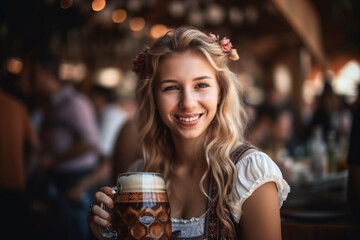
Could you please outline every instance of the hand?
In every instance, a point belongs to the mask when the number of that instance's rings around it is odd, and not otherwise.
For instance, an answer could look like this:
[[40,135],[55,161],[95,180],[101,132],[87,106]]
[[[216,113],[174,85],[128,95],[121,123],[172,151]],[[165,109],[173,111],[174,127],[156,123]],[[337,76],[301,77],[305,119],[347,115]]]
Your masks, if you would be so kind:
[[99,239],[103,239],[99,230],[99,226],[107,227],[111,227],[111,217],[109,213],[105,210],[100,207],[100,204],[103,203],[108,209],[112,209],[114,207],[114,203],[112,199],[113,195],[114,197],[115,191],[110,187],[101,187],[99,191],[95,193],[95,204],[90,206],[90,211],[87,218],[88,223],[91,229],[95,236]]

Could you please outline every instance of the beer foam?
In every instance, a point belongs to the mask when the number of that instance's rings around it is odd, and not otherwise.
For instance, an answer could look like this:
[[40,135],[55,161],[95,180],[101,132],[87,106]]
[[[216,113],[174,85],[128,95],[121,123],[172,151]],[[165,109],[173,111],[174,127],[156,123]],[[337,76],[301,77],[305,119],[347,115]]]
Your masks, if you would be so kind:
[[118,191],[119,192],[165,192],[165,184],[164,180],[160,175],[156,173],[146,172],[133,172],[129,173],[119,174],[117,183]]

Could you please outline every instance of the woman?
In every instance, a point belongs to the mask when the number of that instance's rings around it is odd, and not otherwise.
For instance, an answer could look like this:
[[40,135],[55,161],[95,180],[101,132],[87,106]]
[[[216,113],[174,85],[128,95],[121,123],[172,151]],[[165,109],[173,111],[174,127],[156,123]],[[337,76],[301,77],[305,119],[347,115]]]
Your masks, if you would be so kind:
[[[139,75],[137,90],[139,130],[142,142],[144,165],[135,170],[158,172],[162,173],[167,184],[167,190],[171,208],[173,235],[182,239],[196,237],[191,239],[232,239],[236,236],[245,239],[281,239],[281,228],[279,207],[286,198],[290,188],[282,177],[280,170],[267,155],[254,149],[249,149],[245,153],[241,152],[244,146],[245,112],[240,101],[240,90],[236,76],[228,67],[228,62],[238,58],[228,38],[220,40],[213,34],[207,35],[191,27],[180,27],[160,38],[135,58],[134,69]],[[91,206],[88,221],[94,233],[101,240],[97,226],[110,226],[110,215],[100,208],[98,204],[103,203],[110,208],[114,205],[110,197],[114,194],[110,187],[103,187],[96,195],[96,205]],[[219,224],[211,228],[209,222],[218,220]],[[238,155],[242,155],[240,160]]]

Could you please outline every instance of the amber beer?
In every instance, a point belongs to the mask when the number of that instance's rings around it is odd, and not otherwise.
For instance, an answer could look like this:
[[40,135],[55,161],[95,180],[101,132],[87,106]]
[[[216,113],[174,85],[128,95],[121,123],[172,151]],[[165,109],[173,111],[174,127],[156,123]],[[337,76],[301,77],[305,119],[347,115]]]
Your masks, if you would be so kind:
[[170,207],[165,187],[164,179],[158,173],[137,172],[135,173],[126,173],[118,175],[117,186],[117,191],[114,197],[114,207],[111,212],[113,229],[115,234],[116,239],[136,240],[140,239],[147,240],[171,240],[171,228]]

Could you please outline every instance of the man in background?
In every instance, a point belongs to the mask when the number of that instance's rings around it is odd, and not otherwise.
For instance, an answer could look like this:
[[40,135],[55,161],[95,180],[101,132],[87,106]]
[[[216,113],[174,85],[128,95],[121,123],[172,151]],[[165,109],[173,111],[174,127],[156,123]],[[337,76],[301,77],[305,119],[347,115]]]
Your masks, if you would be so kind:
[[44,53],[40,53],[33,56],[32,59],[34,74],[35,92],[44,99],[42,109],[42,122],[39,130],[42,145],[42,149],[40,157],[37,162],[37,171],[47,177],[49,217],[50,227],[50,234],[53,239],[89,239],[90,233],[86,220],[89,205],[92,203],[93,190],[91,185],[84,184],[82,180],[88,177],[98,165],[98,130],[96,122],[95,113],[92,103],[85,95],[78,91],[72,86],[61,81],[58,76],[58,68],[59,64],[56,58]]
[[37,134],[33,127],[28,113],[25,107],[21,102],[0,89],[0,179],[0,212],[3,220],[1,221],[0,230],[3,233],[7,232],[11,239],[24,239],[27,237],[28,211],[28,200],[26,188],[27,186],[27,179],[32,163],[33,156],[39,149],[39,142]]

